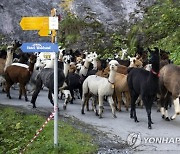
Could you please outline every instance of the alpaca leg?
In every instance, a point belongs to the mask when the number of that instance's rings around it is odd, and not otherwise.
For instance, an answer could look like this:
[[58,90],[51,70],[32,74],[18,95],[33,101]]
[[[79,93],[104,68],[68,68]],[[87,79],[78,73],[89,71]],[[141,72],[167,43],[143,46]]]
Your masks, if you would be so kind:
[[127,112],[129,107],[130,101],[130,94],[128,90],[127,92],[125,92],[126,101],[125,108],[126,106],[126,110]]
[[122,93],[118,93],[117,96],[118,108],[117,106],[119,112],[120,110],[121,112],[121,105],[122,97]]
[[20,100],[21,98],[22,93],[23,94],[25,98],[25,101],[29,101],[28,100],[26,92],[25,85],[21,84],[19,85],[21,90],[21,94],[19,96]]
[[80,85],[79,92],[81,100],[82,98],[82,85]]
[[10,100],[11,99],[10,92],[10,87],[14,84],[12,83],[8,83],[6,84],[6,88],[7,98],[8,96]]
[[63,103],[63,109],[66,110],[67,105],[68,101],[65,97],[64,105]]
[[72,99],[70,103],[71,104],[73,104],[74,97],[74,93],[73,89],[70,89],[70,94],[71,92]]
[[151,119],[151,109],[153,102],[153,101],[152,97],[147,98],[143,97],[142,98],[142,99],[144,103],[146,110],[148,118],[148,128],[151,129],[152,129],[151,123],[152,125],[153,123]]
[[84,112],[84,108],[89,95],[90,94],[83,94],[82,99],[81,113],[84,114],[86,114]]
[[97,117],[98,116],[99,116],[96,105],[97,105],[97,96],[94,96],[94,101],[92,105],[93,105],[93,109]]
[[21,99],[22,95],[22,88],[19,84],[19,99]]
[[167,93],[165,97],[162,96],[160,99],[161,106],[160,110],[162,115],[162,118],[166,120],[167,121],[169,121],[170,120],[168,116],[168,110],[169,98],[171,97],[170,94],[169,92],[168,95]]
[[[85,102],[86,106],[86,110],[89,111],[89,100],[91,96],[89,95],[86,100],[86,104]],[[93,99],[93,98],[92,97],[92,99]]]
[[179,101],[179,97],[173,100],[175,113],[171,118],[171,120],[173,120],[177,117],[176,116],[180,114],[180,108]]
[[54,106],[53,98],[52,94],[53,95],[52,91],[50,89],[48,92],[48,98],[53,106]]
[[35,103],[38,95],[42,87],[42,81],[41,80],[37,80],[36,85],[35,91],[34,92],[32,96],[31,103],[33,104],[33,108],[37,108],[36,107]]
[[136,122],[140,122],[137,120],[136,111],[136,101],[138,97],[138,95],[136,95],[132,90],[131,95],[131,105],[130,118],[134,118],[135,123]]
[[103,98],[105,97],[101,96],[98,96],[99,102],[99,118],[102,118],[103,108]]
[[118,106],[117,108],[118,100],[117,102],[116,92],[114,92],[112,98],[113,96],[113,99],[115,104],[115,108],[118,112]]
[[164,116],[165,114],[165,119],[166,121],[170,121],[168,114],[168,108],[169,104],[171,101],[171,95],[172,94],[168,93],[166,98],[165,105],[165,111]]
[[112,96],[109,96],[107,99],[111,107],[113,116],[114,118],[118,118],[117,117],[115,113],[115,106]]

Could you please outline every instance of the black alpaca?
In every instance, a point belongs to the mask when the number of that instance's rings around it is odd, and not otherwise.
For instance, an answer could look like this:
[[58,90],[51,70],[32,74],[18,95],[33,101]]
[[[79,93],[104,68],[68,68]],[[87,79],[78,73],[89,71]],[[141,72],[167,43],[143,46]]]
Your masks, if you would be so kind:
[[66,82],[68,86],[68,88],[70,91],[72,98],[70,103],[73,104],[73,100],[75,99],[74,96],[74,90],[78,89],[80,94],[81,99],[82,97],[82,84],[81,77],[77,74],[73,72],[69,72],[66,78]]
[[[33,108],[36,108],[35,102],[36,102],[37,97],[39,93],[42,88],[43,85],[49,89],[48,96],[49,99],[52,104],[54,105],[52,95],[54,92],[54,69],[50,68],[44,68],[46,69],[42,69],[40,73],[38,74],[36,82],[36,87],[34,92],[32,96],[31,103],[33,104]],[[58,69],[58,89],[63,86],[65,80],[65,76],[62,69]]]
[[135,122],[139,122],[136,115],[136,108],[135,103],[139,95],[141,95],[141,97],[145,106],[148,118],[148,128],[150,129],[152,128],[151,124],[153,124],[153,123],[151,119],[151,108],[156,95],[158,91],[158,87],[159,77],[158,78],[159,70],[159,52],[158,48],[154,48],[155,50],[154,52],[150,50],[149,50],[151,57],[149,63],[152,64],[152,69],[150,72],[140,68],[132,68],[128,69],[128,75],[127,79],[131,97],[131,108],[130,117],[133,118],[134,118]]

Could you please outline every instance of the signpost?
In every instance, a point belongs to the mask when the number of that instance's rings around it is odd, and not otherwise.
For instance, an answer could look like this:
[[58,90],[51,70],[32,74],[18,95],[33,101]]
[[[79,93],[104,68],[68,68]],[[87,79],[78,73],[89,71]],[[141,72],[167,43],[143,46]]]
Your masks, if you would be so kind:
[[20,22],[20,25],[23,30],[38,30],[45,29],[49,29],[49,17],[23,17]]
[[43,43],[36,42],[34,43],[23,43],[21,47],[20,47],[23,52],[57,52],[59,51],[58,46],[58,44],[52,43],[45,43],[47,42]]
[[40,31],[37,33],[41,36],[50,36],[50,30],[57,30],[58,28],[58,17],[48,17],[42,16],[44,17],[23,17],[20,22],[20,25],[23,30],[36,30]]
[[36,30],[40,31],[37,33],[41,36],[49,36],[49,32],[51,29],[51,38],[52,36],[51,42],[53,43],[23,43],[23,45],[21,47],[22,51],[25,52],[55,52],[54,67],[54,110],[54,146],[57,147],[58,145],[58,103],[57,105],[58,99],[58,56],[57,52],[58,52],[57,38],[56,34],[57,34],[56,30],[58,30],[58,18],[56,15],[56,10],[54,7],[51,11],[51,17],[23,17],[20,22],[20,25],[23,30]]

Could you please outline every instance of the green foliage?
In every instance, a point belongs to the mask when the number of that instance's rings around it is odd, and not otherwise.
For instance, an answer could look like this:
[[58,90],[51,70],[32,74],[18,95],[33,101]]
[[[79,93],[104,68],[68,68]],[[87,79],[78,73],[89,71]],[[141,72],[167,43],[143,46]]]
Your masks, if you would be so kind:
[[[34,136],[36,132],[42,125],[45,121],[46,119],[43,117],[36,115],[27,115],[23,113],[18,112],[13,109],[8,108],[6,109],[1,109],[0,112],[0,153],[5,153],[9,154],[18,153],[27,145]],[[25,152],[26,153],[30,154],[45,153],[52,154],[57,153],[66,154],[64,153],[74,154],[95,153],[97,146],[93,144],[91,136],[87,134],[82,133],[78,130],[67,124],[65,122],[59,121],[59,144],[60,144],[55,150],[53,143],[53,121],[50,121],[34,142],[29,146]]]
[[139,44],[143,47],[152,47],[156,46],[164,50],[170,51],[172,60],[177,64],[180,64],[180,56],[179,52],[180,46],[179,42],[180,38],[179,39],[180,30],[180,26],[179,28],[180,22],[180,1],[168,0],[157,0],[155,4],[149,8],[147,10],[142,21],[138,23],[131,28],[131,30],[128,35],[129,35],[128,40],[128,46],[130,49],[136,49],[137,45],[138,44]]
[[73,15],[69,13],[66,17],[66,18],[61,21],[60,24],[59,33],[58,38],[59,36],[59,41],[61,42],[63,47],[67,47],[72,44],[76,42],[77,40],[81,38],[80,31],[85,28],[86,24],[85,22],[77,17],[76,17]]
[[170,0],[158,0],[156,3],[156,5],[152,6],[147,12],[144,18],[142,25],[144,31],[146,35],[146,43],[151,44],[170,35],[178,30],[178,29],[180,22],[180,15],[179,2],[175,3],[174,1]]

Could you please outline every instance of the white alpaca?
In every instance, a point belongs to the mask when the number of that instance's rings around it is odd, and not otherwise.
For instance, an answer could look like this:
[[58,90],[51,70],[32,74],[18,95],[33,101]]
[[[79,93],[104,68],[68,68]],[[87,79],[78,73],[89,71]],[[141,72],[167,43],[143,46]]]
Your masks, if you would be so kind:
[[121,60],[123,60],[125,56],[127,53],[127,49],[122,49],[121,53],[122,52]]
[[6,79],[5,81],[4,76],[1,76],[3,74],[7,67],[11,65],[13,61],[13,54],[14,50],[13,49],[14,47],[9,45],[7,48],[7,53],[5,62],[4,59],[2,65],[1,63],[2,67],[1,65],[2,69],[2,71],[0,71],[1,73],[0,74],[1,77],[0,84],[2,84],[2,88],[4,92],[5,91],[5,87]]
[[67,103],[71,101],[72,99],[72,98],[71,94],[69,90],[63,90],[61,91],[65,98],[63,106],[63,108],[65,111],[67,107]]
[[52,60],[46,60],[44,63],[45,67],[44,65],[44,68],[54,68],[54,59],[50,59]]
[[70,55],[66,55],[64,57],[63,55],[63,60],[64,70],[64,74],[66,78],[67,76],[69,71],[71,59],[71,56]]
[[79,72],[79,75],[82,76],[86,76],[87,74],[90,63],[94,61],[93,60],[92,53],[88,54],[86,52],[86,56],[84,64],[81,68]]
[[39,56],[40,55],[37,55],[37,59],[34,67],[34,70],[40,70],[45,67],[45,64],[44,64]]
[[93,70],[97,70],[97,57],[98,57],[96,53],[96,52],[92,53],[91,54],[91,55],[93,59],[92,63],[93,65]]
[[119,63],[115,60],[111,60],[109,63],[110,69],[109,78],[106,78],[94,75],[88,76],[83,83],[83,87],[82,104],[82,109],[81,111],[83,115],[84,113],[84,107],[87,99],[89,99],[89,98],[85,96],[89,96],[89,94],[92,94],[98,96],[99,106],[99,114],[100,118],[102,118],[103,104],[104,95],[105,96],[107,96],[107,99],[111,107],[112,111],[113,117],[116,117],[115,112],[115,107],[114,102],[112,96],[114,92],[114,88],[115,76]]
[[13,61],[13,49],[12,51],[13,47],[14,46],[8,46],[7,49],[7,53],[5,65],[4,70],[5,71],[7,67],[11,65]]
[[82,64],[81,63],[77,63],[76,65],[76,69],[75,73],[79,74],[80,70],[82,66]]

